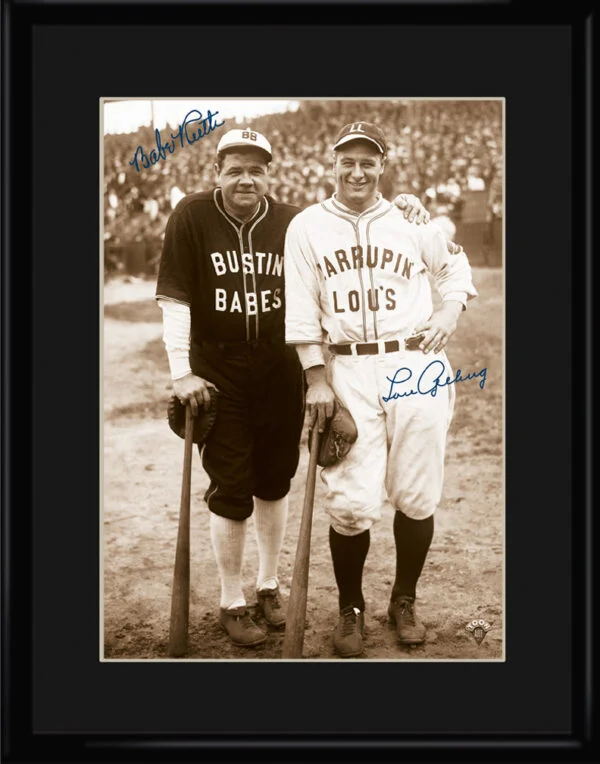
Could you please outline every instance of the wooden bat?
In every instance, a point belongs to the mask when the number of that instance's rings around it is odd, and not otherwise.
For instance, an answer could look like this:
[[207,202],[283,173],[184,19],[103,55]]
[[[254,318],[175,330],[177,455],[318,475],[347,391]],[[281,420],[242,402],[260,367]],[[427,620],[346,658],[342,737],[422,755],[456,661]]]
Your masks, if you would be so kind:
[[168,654],[172,657],[181,657],[187,653],[189,611],[190,579],[190,509],[191,475],[194,420],[191,409],[188,403],[186,407],[185,440],[179,522],[173,581]]
[[312,524],[317,463],[320,435],[316,421],[312,432],[308,470],[303,509],[299,534],[288,607],[288,612],[282,650],[282,657],[288,659],[302,658],[307,600]]

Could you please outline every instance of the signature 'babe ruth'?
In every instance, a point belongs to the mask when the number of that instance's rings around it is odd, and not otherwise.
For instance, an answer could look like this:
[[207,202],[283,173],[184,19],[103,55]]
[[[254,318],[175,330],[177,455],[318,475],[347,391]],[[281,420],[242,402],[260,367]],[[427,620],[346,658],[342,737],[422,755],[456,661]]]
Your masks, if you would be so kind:
[[[265,136],[249,128],[229,130],[218,143],[215,170],[218,186],[210,192],[189,194],[178,203],[167,224],[155,295],[163,312],[164,336],[175,394],[197,414],[199,406],[209,406],[211,386],[219,391],[216,420],[202,451],[202,463],[211,483],[204,497],[210,511],[210,534],[221,582],[220,623],[234,645],[249,647],[264,643],[268,632],[249,615],[241,575],[248,519],[253,513],[259,558],[256,586],[257,603],[267,624],[278,629],[285,625],[286,606],[279,589],[278,562],[287,521],[289,484],[297,468],[304,411],[304,379],[296,351],[285,344],[283,255],[285,232],[299,208],[277,202],[267,194],[272,150]],[[408,217],[427,222],[428,215],[414,196],[396,200]]]
[[[426,630],[415,614],[416,587],[433,537],[434,513],[441,498],[447,430],[453,413],[454,387],[448,384],[435,389],[436,395],[412,394],[413,385],[431,361],[431,351],[444,363],[448,376],[453,375],[444,349],[470,299],[477,296],[468,259],[462,248],[448,241],[438,226],[411,226],[394,205],[383,199],[377,189],[386,158],[386,139],[377,125],[361,122],[343,126],[334,144],[336,192],[324,202],[310,206],[294,218],[288,227],[285,246],[286,307],[286,342],[295,345],[307,379],[306,405],[310,424],[318,420],[319,429],[332,414],[335,397],[348,408],[357,425],[358,439],[343,460],[321,472],[327,488],[326,508],[330,518],[329,542],[339,597],[339,619],[334,632],[334,648],[341,657],[354,657],[363,653],[365,603],[362,591],[363,568],[370,545],[370,527],[379,519],[386,496],[396,511],[393,526],[396,548],[396,574],[387,610],[401,644],[422,644]],[[434,312],[428,273],[432,275],[443,302]],[[405,350],[404,339],[421,331],[423,338],[416,350]],[[325,361],[323,342],[329,347],[329,358]],[[408,379],[405,396],[401,382]],[[396,394],[391,396],[391,379]]]

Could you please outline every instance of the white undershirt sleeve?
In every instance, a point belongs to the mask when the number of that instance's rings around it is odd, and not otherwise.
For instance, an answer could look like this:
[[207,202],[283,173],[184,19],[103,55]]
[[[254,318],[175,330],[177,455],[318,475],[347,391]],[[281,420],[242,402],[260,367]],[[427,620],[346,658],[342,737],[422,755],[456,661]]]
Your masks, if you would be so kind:
[[163,339],[168,357],[172,380],[179,379],[191,373],[191,369],[189,360],[190,342],[191,315],[189,306],[170,300],[158,299],[157,301],[163,316]]
[[323,365],[325,364],[322,345],[318,344],[298,344],[295,345],[303,370],[316,366]]

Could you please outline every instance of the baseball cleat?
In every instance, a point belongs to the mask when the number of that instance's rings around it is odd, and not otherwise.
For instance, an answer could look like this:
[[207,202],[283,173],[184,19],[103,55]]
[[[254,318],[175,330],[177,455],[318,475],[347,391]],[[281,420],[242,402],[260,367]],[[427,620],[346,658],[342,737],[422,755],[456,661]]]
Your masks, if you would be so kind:
[[352,606],[348,606],[341,611],[339,621],[334,633],[334,648],[340,657],[345,658],[356,657],[362,654],[364,647],[364,613]]
[[278,587],[257,590],[257,608],[261,611],[266,622],[271,626],[277,628],[281,628],[285,626],[286,620],[286,606],[283,601]]
[[220,608],[220,623],[222,627],[226,632],[231,642],[236,646],[249,647],[256,646],[264,643],[267,638],[267,633],[254,622],[248,612],[246,606],[242,606],[228,609]]
[[390,620],[395,626],[398,642],[403,645],[417,645],[422,644],[425,640],[426,629],[423,623],[416,617],[414,603],[414,598],[408,597],[400,597],[390,602],[388,613]]

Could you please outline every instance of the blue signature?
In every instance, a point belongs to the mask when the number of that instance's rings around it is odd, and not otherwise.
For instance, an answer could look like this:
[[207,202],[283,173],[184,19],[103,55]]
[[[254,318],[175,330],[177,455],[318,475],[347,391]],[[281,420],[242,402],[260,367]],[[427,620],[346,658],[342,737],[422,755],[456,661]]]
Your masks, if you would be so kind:
[[[384,402],[394,399],[402,398],[417,394],[436,396],[438,388],[476,378],[481,378],[479,385],[480,389],[484,389],[486,379],[487,367],[475,372],[468,373],[464,376],[459,368],[453,378],[447,376],[445,381],[440,380],[445,371],[445,364],[439,360],[434,360],[423,370],[418,379],[416,388],[405,392],[393,392],[394,386],[407,382],[412,376],[412,372],[407,366],[396,370],[393,378],[385,377],[390,383],[390,389],[387,397],[381,397]],[[437,368],[431,369],[437,366],[441,367],[438,372]],[[437,377],[432,375],[437,373]]]
[[[175,152],[178,145],[183,148],[187,145],[191,145],[225,123],[225,121],[219,122],[215,120],[218,111],[213,113],[209,109],[206,117],[202,117],[202,113],[195,109],[189,112],[175,134],[171,133],[170,138],[163,143],[159,130],[155,129],[155,138],[156,146],[147,155],[141,145],[137,148],[133,158],[128,164],[135,167],[136,171],[140,173],[140,163],[146,169]],[[194,123],[200,122],[200,126],[192,127]]]

